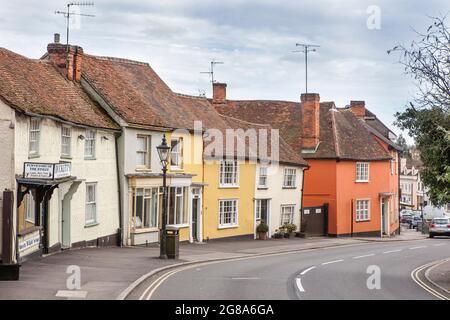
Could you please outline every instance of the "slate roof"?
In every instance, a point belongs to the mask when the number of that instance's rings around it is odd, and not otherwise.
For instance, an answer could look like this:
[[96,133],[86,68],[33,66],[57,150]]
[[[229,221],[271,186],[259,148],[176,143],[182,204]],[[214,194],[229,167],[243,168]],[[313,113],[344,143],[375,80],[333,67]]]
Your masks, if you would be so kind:
[[113,120],[94,102],[87,96],[78,83],[68,81],[57,69],[51,62],[47,61],[30,59],[0,47],[0,99],[11,107],[21,112],[33,115],[51,116],[66,121],[76,124],[100,128],[111,129],[120,129]]
[[302,153],[301,130],[301,106],[300,102],[262,100],[227,100],[224,104],[214,104],[219,113],[248,121],[270,125],[274,128],[280,129],[281,136],[296,152],[306,159],[337,159],[360,160],[382,160],[392,158],[371,135],[361,120],[348,110],[337,109],[333,102],[320,102],[320,142],[317,149],[314,153]]

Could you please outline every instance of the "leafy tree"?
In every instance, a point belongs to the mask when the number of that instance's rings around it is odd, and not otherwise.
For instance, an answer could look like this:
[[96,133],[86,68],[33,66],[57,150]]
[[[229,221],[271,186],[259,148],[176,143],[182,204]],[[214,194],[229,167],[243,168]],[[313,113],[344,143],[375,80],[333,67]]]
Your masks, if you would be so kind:
[[404,135],[400,134],[397,139],[396,144],[400,147],[402,148],[401,155],[404,156],[409,156],[408,146],[406,140],[403,136]]
[[396,123],[401,129],[408,130],[409,134],[415,139],[424,167],[421,173],[422,181],[429,190],[430,199],[434,204],[439,205],[450,203],[450,30],[446,23],[446,17],[431,17],[431,24],[424,34],[417,32],[417,39],[413,41],[410,46],[397,45],[387,53],[400,52],[400,63],[404,66],[405,72],[413,78],[417,88],[417,94],[403,112],[396,113]]

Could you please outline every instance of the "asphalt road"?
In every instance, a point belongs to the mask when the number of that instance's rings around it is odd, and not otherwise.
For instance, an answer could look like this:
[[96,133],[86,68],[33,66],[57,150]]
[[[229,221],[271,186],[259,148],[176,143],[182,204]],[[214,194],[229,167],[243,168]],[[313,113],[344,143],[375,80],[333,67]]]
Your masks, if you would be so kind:
[[[436,238],[416,241],[390,242],[376,242],[359,245],[314,250],[231,261],[218,262],[186,267],[169,272],[148,284],[148,288],[141,298],[146,299],[182,300],[187,299],[198,300],[209,299],[213,300],[284,299],[412,299],[428,300],[436,298],[413,281],[411,273],[414,269],[430,262],[450,257],[450,238]],[[379,290],[377,287],[376,274],[379,270]],[[368,289],[367,280],[375,288]]]

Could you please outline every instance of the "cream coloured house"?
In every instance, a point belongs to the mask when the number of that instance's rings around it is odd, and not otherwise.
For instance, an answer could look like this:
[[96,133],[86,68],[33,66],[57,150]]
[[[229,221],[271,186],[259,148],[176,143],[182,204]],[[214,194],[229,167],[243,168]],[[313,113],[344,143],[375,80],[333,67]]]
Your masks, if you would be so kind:
[[19,263],[33,255],[50,253],[66,248],[76,247],[117,245],[119,224],[118,181],[116,155],[116,138],[120,133],[119,127],[84,93],[76,79],[76,69],[63,73],[50,61],[32,60],[0,48],[0,137],[1,160],[0,171],[0,190],[7,190],[0,198],[0,211],[2,215],[0,227],[7,236],[2,238],[0,273],[17,279]]

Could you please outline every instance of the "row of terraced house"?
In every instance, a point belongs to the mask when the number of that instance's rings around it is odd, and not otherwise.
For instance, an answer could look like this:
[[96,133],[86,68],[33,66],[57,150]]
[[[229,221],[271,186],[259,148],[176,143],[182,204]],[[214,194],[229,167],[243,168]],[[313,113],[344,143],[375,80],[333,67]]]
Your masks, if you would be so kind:
[[303,234],[337,236],[368,235],[377,237],[394,235],[399,229],[399,147],[394,143],[396,135],[365,107],[364,101],[352,101],[348,107],[339,108],[332,102],[321,102],[318,93],[302,94],[299,101],[237,101],[227,99],[227,84],[214,82],[212,99],[174,93],[147,63],[86,54],[81,47],[60,45],[55,35],[55,42],[48,45],[46,53],[39,59],[30,59],[0,47],[0,203],[0,278],[15,277],[21,263],[33,257],[66,249],[94,246],[131,246],[158,243],[162,221],[162,168],[156,148],[165,136],[171,148],[167,179],[168,191],[167,223],[179,227],[181,241],[200,242],[233,237],[257,238],[256,228],[263,220],[269,226],[268,237],[274,236],[284,224],[294,224]]

